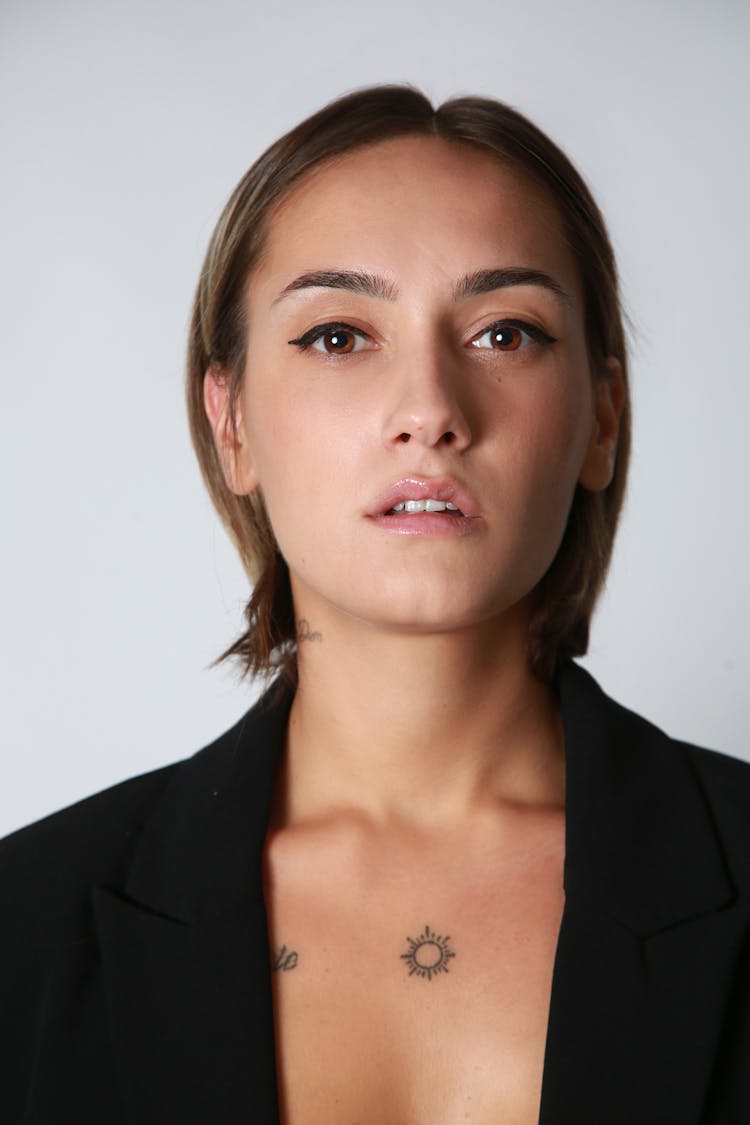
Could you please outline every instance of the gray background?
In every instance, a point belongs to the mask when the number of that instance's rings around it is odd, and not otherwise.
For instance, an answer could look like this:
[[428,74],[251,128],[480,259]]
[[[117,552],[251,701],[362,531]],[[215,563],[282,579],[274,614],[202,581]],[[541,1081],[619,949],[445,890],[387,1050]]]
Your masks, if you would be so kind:
[[186,433],[181,383],[186,321],[203,250],[224,200],[243,171],[275,137],[334,95],[371,82],[411,80],[438,101],[458,93],[491,94],[518,106],[547,130],[577,162],[602,203],[619,254],[626,302],[632,322],[636,448],[626,516],[587,663],[610,693],[679,735],[750,759],[747,628],[750,545],[747,511],[748,331],[748,5],[740,1],[553,0],[343,3],[133,0],[128,3],[5,0],[0,9],[0,100],[3,408],[2,475],[2,756],[0,760],[0,834],[124,777],[187,755],[227,727],[247,707],[252,689],[207,665],[238,631],[246,582],[202,487]]

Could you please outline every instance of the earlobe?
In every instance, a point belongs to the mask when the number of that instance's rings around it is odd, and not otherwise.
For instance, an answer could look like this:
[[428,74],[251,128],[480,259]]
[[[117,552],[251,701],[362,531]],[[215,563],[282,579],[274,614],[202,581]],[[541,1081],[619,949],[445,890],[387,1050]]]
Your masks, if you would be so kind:
[[597,378],[594,387],[594,414],[588,448],[579,478],[582,487],[592,492],[601,491],[609,485],[613,475],[617,450],[620,420],[625,402],[626,390],[625,379],[621,363],[613,355],[605,359],[606,372]]
[[238,405],[232,416],[230,397],[231,376],[218,365],[212,365],[205,374],[203,389],[204,406],[212,431],[215,445],[223,471],[227,487],[236,495],[247,495],[255,490],[257,482],[242,422],[241,410]]

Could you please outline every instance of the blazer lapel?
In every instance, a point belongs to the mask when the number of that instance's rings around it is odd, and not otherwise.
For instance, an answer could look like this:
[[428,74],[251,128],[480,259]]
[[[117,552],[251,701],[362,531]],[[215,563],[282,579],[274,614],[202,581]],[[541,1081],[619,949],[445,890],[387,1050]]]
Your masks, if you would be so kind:
[[276,1124],[278,1117],[268,939],[262,880],[262,854],[278,750],[282,743],[290,698],[271,708],[262,701],[235,728],[178,769],[143,833],[123,894],[102,887],[94,891],[94,905],[112,1033],[123,1091],[134,1123],[148,1125],[178,1120],[186,1125]]
[[[539,1125],[633,1125],[698,1125],[706,1097],[741,935],[730,910],[734,892],[705,802],[683,751],[653,727],[608,700],[583,670],[570,664],[559,679],[567,758],[566,900],[554,971]],[[153,1125],[176,1119],[188,1125],[278,1124],[269,952],[261,873],[274,770],[291,702],[289,694],[273,707],[261,701],[236,727],[177,771],[146,827],[123,893],[99,887],[94,900],[109,1013],[121,1080],[134,1124]]]
[[567,808],[565,879],[566,900],[554,970],[540,1124],[553,1125],[573,1120],[578,1125],[658,1125],[700,1123],[717,1049],[740,939],[729,910],[734,892],[704,799],[683,751],[654,727],[610,701],[584,671],[573,664],[563,671],[560,688],[566,742]]

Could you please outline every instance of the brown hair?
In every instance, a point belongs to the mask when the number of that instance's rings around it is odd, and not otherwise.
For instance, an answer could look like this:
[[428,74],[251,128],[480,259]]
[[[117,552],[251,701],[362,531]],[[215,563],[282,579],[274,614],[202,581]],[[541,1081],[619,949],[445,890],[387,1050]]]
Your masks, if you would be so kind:
[[[295,624],[288,570],[280,554],[260,494],[237,496],[227,487],[203,401],[203,380],[210,365],[223,371],[229,381],[230,425],[242,382],[246,347],[245,301],[247,280],[260,255],[271,214],[284,195],[310,170],[335,156],[401,135],[427,135],[470,146],[493,155],[504,165],[517,168],[545,188],[557,203],[564,229],[578,263],[584,292],[587,347],[595,378],[608,378],[604,357],[616,356],[627,380],[627,356],[614,255],[601,214],[584,181],[563,152],[546,135],[516,110],[495,100],[476,97],[455,98],[435,109],[424,95],[413,87],[383,85],[360,90],[335,100],[280,138],[254,163],[233,192],[211,238],[195,299],[190,330],[187,367],[187,398],[192,439],[209,492],[255,586],[245,611],[247,628],[221,658],[239,657],[244,673],[268,674],[280,666],[293,678],[296,672]],[[613,478],[605,490],[593,493],[577,486],[563,539],[552,564],[538,585],[529,634],[529,659],[535,674],[551,680],[562,660],[586,653],[590,619],[607,571],[624,492],[629,451],[630,417],[626,395]]]

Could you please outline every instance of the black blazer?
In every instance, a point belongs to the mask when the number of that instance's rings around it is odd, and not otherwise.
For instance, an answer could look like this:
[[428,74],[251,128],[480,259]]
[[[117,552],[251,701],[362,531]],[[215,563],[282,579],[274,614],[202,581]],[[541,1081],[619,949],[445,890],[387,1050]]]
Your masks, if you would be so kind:
[[[270,963],[260,864],[274,770],[290,704],[288,700],[255,706],[234,728],[189,760],[131,780],[15,834],[0,844],[0,1073],[0,1120],[7,1125],[257,1125],[277,1122]],[[677,742],[607,698],[584,670],[570,664],[559,678],[567,756],[565,905],[554,970],[540,1122],[549,1125],[744,1125],[750,1124],[750,765]]]

